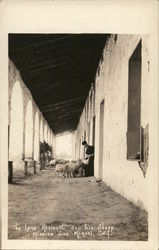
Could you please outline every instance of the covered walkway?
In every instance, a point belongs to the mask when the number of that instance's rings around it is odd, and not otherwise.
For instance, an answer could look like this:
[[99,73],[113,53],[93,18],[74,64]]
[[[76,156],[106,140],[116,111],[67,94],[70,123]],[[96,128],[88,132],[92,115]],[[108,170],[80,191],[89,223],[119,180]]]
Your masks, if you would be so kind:
[[147,213],[134,205],[130,202],[113,191],[103,183],[99,186],[94,177],[80,178],[69,178],[65,179],[56,177],[53,169],[45,169],[35,175],[16,179],[16,185],[9,185],[9,239],[37,239],[80,240],[147,240],[148,235],[147,222]]
[[[153,137],[147,97],[150,84],[150,70],[148,66],[150,62],[149,47],[149,35],[137,35],[107,34],[9,34],[9,68],[8,109],[8,129],[9,199],[8,204],[9,210],[8,233],[9,239],[102,240],[127,240],[148,241],[148,216],[149,208],[148,185],[152,170],[149,166],[152,151],[149,147],[149,142]],[[81,143],[85,140],[89,145],[94,146],[94,176],[86,178],[57,178],[52,168],[48,169],[48,162],[53,159],[74,160],[83,159],[87,157],[85,149]],[[66,138],[60,144],[61,136]],[[103,182],[98,186],[97,179]]]

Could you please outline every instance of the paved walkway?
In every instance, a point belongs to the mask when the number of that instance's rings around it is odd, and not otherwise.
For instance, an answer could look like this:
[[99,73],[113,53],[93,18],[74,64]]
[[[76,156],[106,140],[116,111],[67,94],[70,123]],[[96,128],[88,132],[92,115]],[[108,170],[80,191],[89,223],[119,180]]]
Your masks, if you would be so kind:
[[15,184],[9,184],[9,230],[8,235],[9,239],[38,239],[81,240],[147,240],[147,215],[145,211],[143,211],[113,191],[103,183],[99,186],[94,177],[82,178],[70,178],[66,179],[56,177],[53,169],[48,170],[44,170],[28,177],[17,179]]

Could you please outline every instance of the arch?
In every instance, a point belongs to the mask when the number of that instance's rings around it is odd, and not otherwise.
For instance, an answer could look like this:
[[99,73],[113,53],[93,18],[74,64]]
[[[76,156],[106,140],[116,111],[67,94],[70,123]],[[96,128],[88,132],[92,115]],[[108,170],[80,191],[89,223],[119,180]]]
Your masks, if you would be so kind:
[[39,116],[38,112],[36,112],[35,119],[34,135],[34,160],[37,161],[39,160]]
[[22,89],[20,84],[18,81],[14,84],[11,97],[11,113],[10,126],[9,145],[9,160],[13,161],[17,161],[22,160],[23,154],[23,98]]
[[50,131],[50,145],[52,145],[52,131]]
[[47,135],[46,137],[46,141],[49,145],[48,139],[49,133],[49,129],[47,125],[47,131],[46,135]]
[[49,128],[48,131],[48,144],[51,145],[51,132]]
[[33,151],[33,109],[31,100],[29,100],[27,106],[26,111],[25,124],[26,122],[25,133],[25,158],[28,159],[32,159]]
[[52,147],[52,131],[50,129],[50,144]]
[[45,123],[44,128],[44,139],[46,143],[47,141],[47,125]]
[[43,120],[41,118],[40,125],[40,142],[43,142],[44,140],[43,127]]

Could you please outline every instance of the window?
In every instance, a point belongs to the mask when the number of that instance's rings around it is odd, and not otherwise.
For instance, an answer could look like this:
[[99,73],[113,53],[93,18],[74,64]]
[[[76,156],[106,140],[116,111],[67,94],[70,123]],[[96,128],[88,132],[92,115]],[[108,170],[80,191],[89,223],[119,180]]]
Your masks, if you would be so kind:
[[129,69],[128,90],[128,111],[127,132],[127,158],[130,159],[135,160],[140,160],[141,158],[141,126],[140,122],[141,118],[141,41],[140,41],[131,57],[129,61]]

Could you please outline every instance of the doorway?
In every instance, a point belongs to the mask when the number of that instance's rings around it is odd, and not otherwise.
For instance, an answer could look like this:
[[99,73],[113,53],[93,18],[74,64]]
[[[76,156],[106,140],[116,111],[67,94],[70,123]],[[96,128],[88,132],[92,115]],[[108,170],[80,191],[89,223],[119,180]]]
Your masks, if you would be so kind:
[[94,114],[93,121],[93,126],[92,133],[93,131],[92,140],[92,145],[95,146],[95,116]]
[[102,174],[103,158],[103,136],[104,132],[103,134],[104,130],[103,132],[104,128],[104,99],[100,104],[100,116],[99,131],[99,177],[102,178]]

